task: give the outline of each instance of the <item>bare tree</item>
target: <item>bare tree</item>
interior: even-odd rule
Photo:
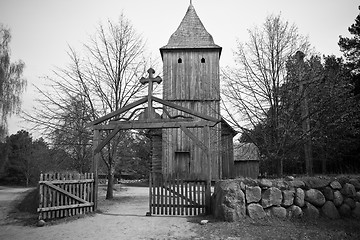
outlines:
[[[237,49],[234,53],[235,56],[236,68],[227,68],[222,71],[224,81],[223,96],[223,106],[232,124],[246,134],[249,131],[260,125],[265,125],[269,126],[270,131],[263,132],[264,136],[262,145],[267,147],[262,149],[262,153],[268,158],[277,163],[277,170],[278,174],[282,175],[282,161],[281,154],[285,140],[283,133],[286,129],[282,124],[280,113],[281,103],[280,89],[282,85],[286,80],[286,63],[288,59],[298,51],[308,52],[310,44],[307,39],[299,34],[296,26],[282,20],[280,15],[270,15],[266,19],[263,25],[248,31],[249,35],[249,40],[244,43],[239,43]],[[252,139],[255,144],[260,144],[256,139]]]
[[[10,59],[11,54],[9,45],[11,40],[10,30],[6,28],[0,24],[0,141],[3,140],[7,133],[7,120],[10,115],[19,112],[21,104],[21,93],[25,90],[26,84],[26,80],[22,76],[23,71],[25,64],[21,60],[17,62],[12,63]]]
[[[108,20],[106,25],[100,24],[96,32],[90,39],[89,43],[84,44],[84,51],[82,55],[78,54],[73,48],[69,48],[70,64],[65,68],[60,68],[54,71],[54,77],[46,78],[52,85],[46,90],[38,89],[42,97],[39,101],[40,107],[34,110],[34,114],[27,114],[27,119],[36,124],[37,128],[42,130],[53,137],[71,140],[77,135],[82,140],[69,145],[75,152],[84,151],[85,146],[90,145],[89,130],[85,128],[83,122],[87,123],[124,106],[135,99],[145,87],[139,83],[139,78],[145,74],[147,65],[144,56],[145,44],[141,36],[137,34],[130,21],[122,14],[116,24]],[[113,178],[116,162],[116,156],[121,146],[121,133],[119,133],[101,153],[108,170],[108,187],[107,198],[112,198]],[[78,145],[84,147],[79,149]]]

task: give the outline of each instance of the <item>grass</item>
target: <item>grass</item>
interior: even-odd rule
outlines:
[[[319,240],[338,239],[360,239],[360,220],[349,219],[329,220],[324,218],[320,218],[316,220],[302,219],[283,220],[277,219],[267,219],[254,221],[249,218],[246,218],[241,221],[230,223],[217,221],[213,219],[207,224],[196,228],[195,230],[198,235],[203,237],[199,239],[315,239]]]
[[[27,191],[20,195],[20,197],[14,201],[14,203],[10,205],[11,209],[9,213],[9,216],[11,220],[10,223],[15,223],[25,225],[32,225],[36,224],[38,216],[37,211],[38,205],[39,207],[38,196],[38,192],[37,188],[34,188]]]

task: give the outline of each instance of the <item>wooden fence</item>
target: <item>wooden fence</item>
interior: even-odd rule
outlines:
[[[157,178],[150,186],[150,214],[161,215],[199,215],[205,213],[205,197],[206,181],[190,181],[179,179],[160,180]]]
[[[93,173],[78,174],[58,173],[41,174],[39,184],[39,206],[38,210],[39,215],[39,219],[51,219],[72,216],[82,214],[93,211],[94,201],[94,192],[95,182]]]

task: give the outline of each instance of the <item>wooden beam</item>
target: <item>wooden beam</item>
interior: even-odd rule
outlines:
[[[194,207],[193,206],[197,207],[201,207],[201,205],[197,202],[188,197],[183,195],[184,194],[179,193],[175,190],[172,189],[172,188],[165,186],[163,186],[163,188],[171,193],[175,194],[174,195],[183,199],[188,203],[190,204],[188,206]],[[184,206],[183,204],[182,206]],[[180,215],[179,213],[178,215]]]
[[[194,128],[203,127],[210,124],[215,125],[217,124],[212,122],[206,121],[201,120],[199,121],[146,121],[131,121],[113,122],[106,125],[98,125],[94,126],[94,129],[99,130],[111,130],[116,128],[119,127],[122,129],[153,129],[174,128],[180,128],[180,126],[183,126],[189,128]]]
[[[187,108],[181,106],[165,100],[157,98],[157,97],[152,96],[152,99],[156,102],[160,103],[169,107],[171,107],[184,112],[203,119],[206,120],[216,123],[220,122],[222,120],[203,114],[202,114]]]
[[[206,210],[206,214],[211,214],[211,190],[212,170],[211,151],[210,131],[210,130],[209,126],[205,126],[207,127],[204,127],[204,137],[205,145],[207,146],[208,150],[205,155],[207,166],[207,181],[205,191],[205,200]]]
[[[117,126],[102,142],[98,145],[94,151],[94,154],[96,154],[100,152],[102,148],[107,145],[114,136],[115,138],[115,136],[121,129],[121,127]]]
[[[188,137],[194,141],[196,145],[202,149],[204,150],[202,151],[204,151],[206,155],[207,153],[208,149],[206,145],[200,140],[199,140],[197,136],[196,136],[187,128],[181,125],[180,128]]]
[[[98,130],[94,130],[93,143],[93,158],[92,171],[94,174],[94,184],[93,193],[94,207],[94,211],[98,210],[97,209],[98,193],[98,163],[100,159],[100,153],[96,153],[95,155],[95,150],[97,147],[99,143],[100,139],[100,131]]]
[[[49,207],[39,208],[38,207],[37,212],[44,212],[56,210],[61,210],[77,208],[88,207],[90,207],[94,205],[93,203],[84,203],[80,204],[75,204],[69,205],[57,206]]]
[[[88,126],[91,126],[96,125],[109,119],[115,116],[125,112],[131,109],[148,101],[148,98],[146,97],[143,98],[134,102],[119,109],[108,114],[93,121],[88,124]]]
[[[86,201],[69,192],[64,190],[65,189],[60,188],[49,182],[44,182],[44,184],[51,188],[52,188],[57,191],[62,193],[69,197],[74,199],[82,203],[90,203]]]
[[[79,179],[77,180],[51,180],[51,183],[54,184],[61,184],[68,183],[72,184],[83,183],[89,183],[94,182],[94,179]],[[44,183],[49,181],[38,181],[39,184]]]

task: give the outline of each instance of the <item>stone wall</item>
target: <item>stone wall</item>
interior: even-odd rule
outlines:
[[[280,180],[258,179],[241,179],[225,180],[217,182],[212,197],[212,213],[217,218],[226,221],[237,221],[243,218],[248,217],[255,219],[259,219],[267,217],[290,218],[304,217],[313,218],[317,218],[321,215],[330,219],[337,219],[343,217],[356,218],[360,219],[360,176],[346,177],[342,176],[333,178],[319,177],[295,179],[291,176]]]

